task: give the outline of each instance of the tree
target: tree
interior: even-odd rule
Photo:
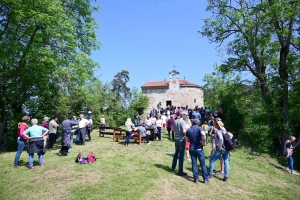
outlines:
[[[205,24],[200,33],[204,36],[208,37],[211,42],[219,44],[221,50],[224,44],[228,57],[221,67],[224,72],[229,71],[250,71],[259,83],[263,99],[270,115],[269,121],[273,124],[273,130],[277,128],[276,121],[276,113],[275,109],[280,108],[281,128],[282,141],[286,140],[289,135],[289,106],[289,83],[292,72],[292,67],[297,61],[290,58],[291,52],[299,54],[299,35],[295,30],[299,29],[299,9],[300,1],[276,0],[263,0],[259,1],[251,0],[237,0],[233,1],[225,0],[208,0],[209,4],[207,10],[213,13],[212,17],[204,20]]]
[[[97,24],[91,13],[99,9],[92,6],[89,1],[67,0],[63,1],[59,0],[38,0],[34,1],[20,0],[2,0],[0,4],[0,87],[1,104],[0,102],[1,116],[0,149],[5,151],[8,132],[8,123],[9,117],[16,116],[17,113],[22,113],[23,104],[31,98],[36,97],[41,99],[45,96],[51,97],[51,94],[44,94],[53,89],[53,85],[58,85],[67,94],[69,85],[74,85],[83,82],[93,73],[93,69],[99,65],[93,62],[89,57],[93,49],[98,49],[99,43],[96,38],[96,32]],[[53,92],[57,94],[59,90]],[[13,126],[16,126],[16,120]]]
[[[117,73],[114,77],[114,78],[112,82],[112,89],[114,93],[116,98],[118,101],[122,101],[124,104],[125,107],[127,102],[127,101],[131,96],[130,87],[129,89],[126,85],[129,80],[130,80],[129,76],[129,72],[125,70],[120,71],[122,72]]]

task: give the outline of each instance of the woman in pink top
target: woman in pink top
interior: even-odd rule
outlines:
[[[20,166],[19,160],[22,153],[24,149],[26,141],[27,141],[27,137],[23,135],[23,133],[27,128],[28,130],[28,125],[26,124],[30,119],[31,118],[27,116],[23,116],[22,119],[22,123],[21,121],[18,125],[18,136],[19,136],[17,141],[18,145],[17,153],[16,153],[14,161],[14,167],[16,168]]]

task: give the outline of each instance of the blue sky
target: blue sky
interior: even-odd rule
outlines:
[[[180,72],[180,78],[185,77],[186,80],[196,84],[203,85],[202,79],[206,73],[210,73],[214,70],[213,65],[217,63],[221,65],[221,57],[217,56],[216,44],[210,44],[207,38],[202,37],[197,31],[203,26],[203,19],[211,16],[211,13],[206,12],[207,0],[98,0],[96,5],[100,5],[100,12],[93,14],[100,26],[97,31],[99,39],[102,43],[101,49],[97,51],[93,52],[92,58],[100,64],[100,70],[95,71],[96,76],[99,76],[100,80],[104,82],[109,82],[113,80],[114,75],[123,70],[129,71],[130,77],[129,87],[135,87],[139,88],[148,81],[156,81],[169,79],[169,72],[175,69],[171,66],[176,66],[175,70]]]

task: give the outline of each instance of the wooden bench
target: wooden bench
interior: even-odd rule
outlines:
[[[113,142],[118,142],[118,139],[123,139],[123,141],[126,137],[126,133],[125,129],[119,128],[114,128],[113,135]],[[138,141],[139,145],[143,144],[144,142],[144,141],[140,133],[140,130],[132,130],[132,134],[133,133],[137,135],[131,137],[130,139],[136,140],[134,141],[136,142]]]
[[[103,127],[99,126],[99,137],[104,137],[104,135],[113,135],[113,130],[117,127]],[[101,129],[105,129],[105,131],[101,131]],[[107,131],[110,130],[112,131]]]

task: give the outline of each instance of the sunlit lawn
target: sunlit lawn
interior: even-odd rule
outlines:
[[[244,149],[239,149],[231,153],[230,163],[231,171],[229,181],[225,184],[220,177],[214,177],[207,186],[202,183],[194,184],[190,163],[185,162],[184,167],[189,176],[185,177],[176,176],[171,170],[172,155],[174,151],[174,143],[167,139],[166,133],[162,142],[155,141],[148,145],[140,145],[133,143],[128,147],[124,146],[123,142],[112,142],[112,135],[99,138],[98,129],[92,133],[92,142],[87,142],[85,146],[74,146],[67,157],[57,157],[58,149],[47,152],[44,157],[45,167],[36,166],[33,170],[27,170],[28,156],[25,150],[20,158],[25,165],[17,169],[13,168],[14,152],[0,154],[0,199],[298,199],[300,190],[300,178],[287,173],[277,162],[267,156],[253,156]],[[77,154],[82,151],[85,156],[92,151],[100,158],[93,164],[80,165],[74,162]],[[206,156],[210,151],[210,147],[205,147]],[[215,168],[219,170],[219,162],[216,162]]]

